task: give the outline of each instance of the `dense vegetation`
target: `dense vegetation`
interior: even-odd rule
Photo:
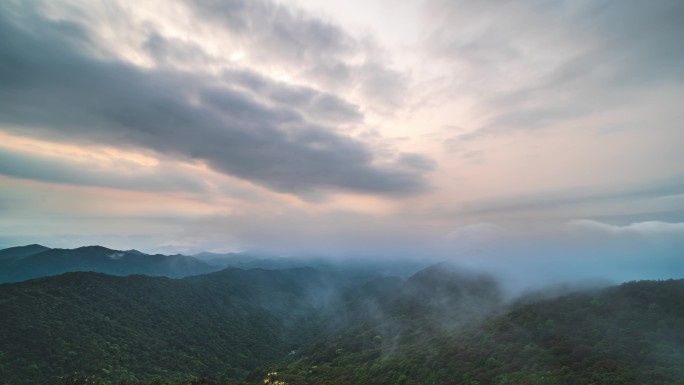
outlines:
[[[634,282],[591,292],[579,292],[552,299],[504,303],[497,282],[486,276],[439,265],[420,271],[407,280],[349,272],[322,272],[308,268],[269,271],[231,269],[182,279],[140,276],[118,277],[95,273],[73,273],[0,286],[0,384],[46,384],[95,385],[109,383],[149,385],[203,385],[268,383],[315,384],[684,384],[684,280]]]
[[[317,302],[323,298],[312,294],[325,292],[322,283],[342,286],[346,285],[334,276],[309,269],[296,269],[280,272],[276,271],[228,269],[217,273],[181,280],[140,276],[118,277],[95,273],[72,273],[14,284],[0,285],[0,369],[4,376],[1,383],[16,384],[35,384],[77,372],[92,374],[108,379],[143,379],[157,376],[170,377],[208,376],[213,378],[242,377],[259,365],[269,364],[284,357],[310,339],[316,337],[319,323]]]
[[[278,369],[280,378],[290,384],[569,384],[684,384],[684,280],[659,282],[635,282],[607,289],[595,294],[580,293],[522,306],[503,314],[454,332],[415,319],[430,319],[423,312],[405,320],[392,318],[390,322],[407,325],[389,344],[381,333],[388,329],[387,323],[358,329],[352,333],[342,333],[327,342],[328,349],[318,346],[304,359]]]

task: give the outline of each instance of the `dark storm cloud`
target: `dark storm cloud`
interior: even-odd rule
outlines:
[[[274,190],[303,195],[332,190],[341,190],[395,196],[420,193],[427,189],[424,172],[413,167],[403,168],[396,164],[381,167],[374,164],[374,154],[360,142],[333,132],[330,128],[311,123],[296,105],[265,103],[254,94],[217,78],[183,71],[144,69],[114,60],[96,59],[85,54],[90,43],[87,32],[77,25],[64,22],[56,23],[31,14],[31,25],[16,25],[6,16],[15,12],[1,12],[0,25],[0,124],[17,134],[65,141],[148,148],[167,155],[206,163],[215,170],[251,181]],[[309,93],[300,97],[316,108],[338,107],[338,115],[354,116],[354,108],[333,96],[300,89],[293,92]],[[273,94],[285,92],[282,85],[267,85]]]

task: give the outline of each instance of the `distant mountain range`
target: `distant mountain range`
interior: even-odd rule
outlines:
[[[66,272],[89,271],[123,276],[133,274],[141,274],[153,276],[165,276],[175,278],[206,273],[220,269],[220,267],[210,265],[193,257],[178,255],[150,255],[134,250],[121,251],[109,249],[101,246],[88,246],[71,249],[53,249],[36,244],[25,246],[8,248],[0,251],[0,282],[15,282],[33,278],[61,274]]]
[[[206,252],[199,253],[192,256],[180,255],[147,254],[136,250],[115,250],[100,246],[88,246],[70,249],[51,248],[34,244],[0,250],[0,282],[17,282],[29,279],[60,274],[68,272],[98,272],[113,275],[124,276],[134,274],[179,278],[216,271],[229,267],[244,269],[262,268],[271,270],[304,267],[311,267],[324,271],[348,270],[369,272],[406,277],[427,266],[429,262],[421,261],[397,261],[390,263],[385,261],[357,259],[347,260],[333,260],[320,257],[298,256],[281,257],[259,252],[227,253],[221,254]]]
[[[238,253],[221,253],[201,252],[192,256],[210,265],[221,267],[236,267],[242,269],[250,269],[259,268],[272,270],[277,269],[286,269],[302,267],[310,267],[325,271],[337,271],[341,270],[360,271],[370,271],[386,275],[400,276],[405,278],[422,269],[436,262],[429,259],[407,259],[397,260],[386,258],[365,258],[361,257],[345,258],[329,258],[313,255],[300,255],[278,256],[270,253],[257,251],[247,251]]]

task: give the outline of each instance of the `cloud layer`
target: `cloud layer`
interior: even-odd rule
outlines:
[[[279,191],[303,196],[338,189],[344,191],[395,196],[423,193],[428,189],[424,167],[412,167],[404,162],[377,159],[369,147],[325,124],[357,122],[363,118],[359,108],[334,95],[303,86],[291,86],[245,70],[226,69],[217,76],[162,68],[141,68],[122,61],[94,58],[87,53],[94,43],[84,26],[66,21],[51,21],[36,13],[29,13],[30,25],[19,26],[4,16],[0,21],[0,28],[4,37],[1,49],[4,65],[0,70],[0,123],[14,129],[15,133],[83,144],[94,143],[147,148],[166,155],[207,164],[212,169]],[[28,11],[20,8],[7,10],[3,15]]]

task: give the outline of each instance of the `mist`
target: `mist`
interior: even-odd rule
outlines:
[[[425,267],[431,264],[447,261],[466,268],[488,272],[500,278],[505,289],[517,292],[565,282],[586,281],[605,281],[617,283],[642,279],[663,279],[684,277],[684,224],[654,221],[617,225],[591,220],[509,222],[504,224],[480,223],[453,228],[443,225],[417,225],[412,221],[396,217],[389,218],[365,216],[350,214],[327,216],[283,215],[265,218],[245,216],[235,217],[217,217],[193,223],[179,237],[179,251],[189,255],[198,252],[202,246],[221,252],[226,243],[240,246],[230,251],[245,252],[262,252],[268,255],[283,258],[308,258],[329,261],[333,263],[366,265],[411,263]]]
[[[495,224],[480,223],[451,228],[445,225],[417,225],[409,220],[352,214],[307,216],[295,214],[263,217],[255,216],[213,217],[185,223],[170,243],[166,238],[95,237],[89,241],[116,250],[137,249],[149,254],[181,254],[192,256],[202,252],[237,253],[261,259],[277,260],[280,266],[300,266],[311,265],[372,270],[406,278],[419,269],[444,261],[473,270],[494,274],[501,282],[502,288],[513,295],[547,286],[580,281],[602,281],[618,283],[642,279],[684,278],[684,224],[654,221],[617,225],[591,220],[574,220],[562,222],[535,222]],[[55,247],[81,247],[85,237],[34,236],[9,240],[11,246],[34,243]]]

